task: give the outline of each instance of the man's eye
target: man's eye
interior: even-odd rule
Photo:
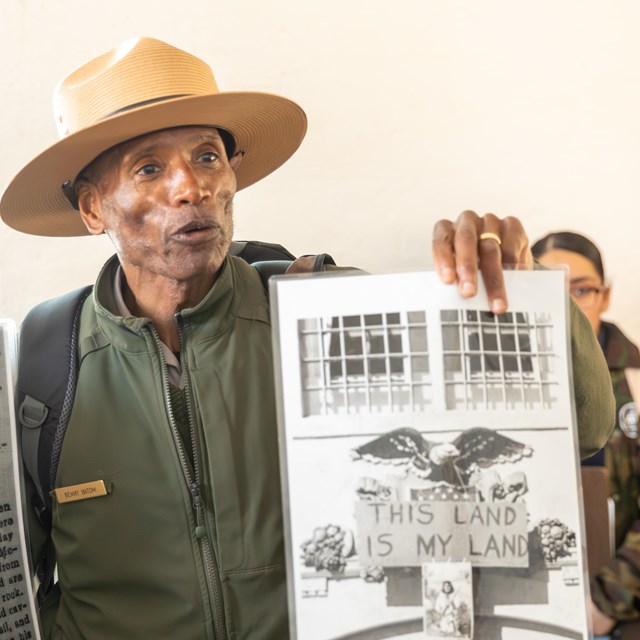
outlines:
[[[215,152],[210,151],[208,152],[202,153],[197,159],[206,163],[211,163],[216,161],[219,157]]]
[[[155,173],[158,169],[157,165],[149,164],[147,164],[138,169],[137,173],[141,175],[147,176],[152,174]]]

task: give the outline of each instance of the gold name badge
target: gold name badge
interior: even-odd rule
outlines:
[[[103,480],[99,480],[90,482],[54,489],[58,503],[64,503],[94,498],[104,496],[108,494],[107,488]]]

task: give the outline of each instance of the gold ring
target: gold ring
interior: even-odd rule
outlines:
[[[491,232],[482,232],[479,237],[479,241],[480,241],[488,239],[496,241],[499,246],[501,245],[501,241],[500,237],[496,234]]]

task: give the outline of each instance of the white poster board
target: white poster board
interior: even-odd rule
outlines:
[[[0,640],[40,640],[28,558],[28,552],[22,508],[22,490],[19,469],[19,453],[16,435],[13,395],[14,391],[14,370],[16,359],[16,324],[10,320],[0,320]]]
[[[270,295],[272,303],[292,639],[316,640],[471,638],[480,639],[588,638],[585,598],[588,590],[583,544],[583,520],[568,335],[567,302],[563,272],[517,271],[505,273],[510,311],[497,317],[487,311],[485,293],[465,301],[455,287],[443,285],[434,273],[328,275],[272,278]]]

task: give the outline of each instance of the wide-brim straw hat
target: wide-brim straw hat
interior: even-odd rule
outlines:
[[[156,39],[137,37],[90,61],[61,81],[54,94],[54,111],[60,140],[48,148],[23,168],[8,185],[0,200],[0,216],[10,227],[29,234],[49,236],[75,236],[88,234],[85,226],[63,191],[63,185],[72,183],[82,169],[104,151],[122,142],[150,132],[173,127],[194,125],[219,127],[231,133],[236,143],[236,150],[244,150],[244,157],[236,171],[237,189],[243,189],[270,174],[287,160],[299,146],[306,132],[306,115],[299,105],[283,97],[261,92],[219,92],[211,68],[197,57]]]

